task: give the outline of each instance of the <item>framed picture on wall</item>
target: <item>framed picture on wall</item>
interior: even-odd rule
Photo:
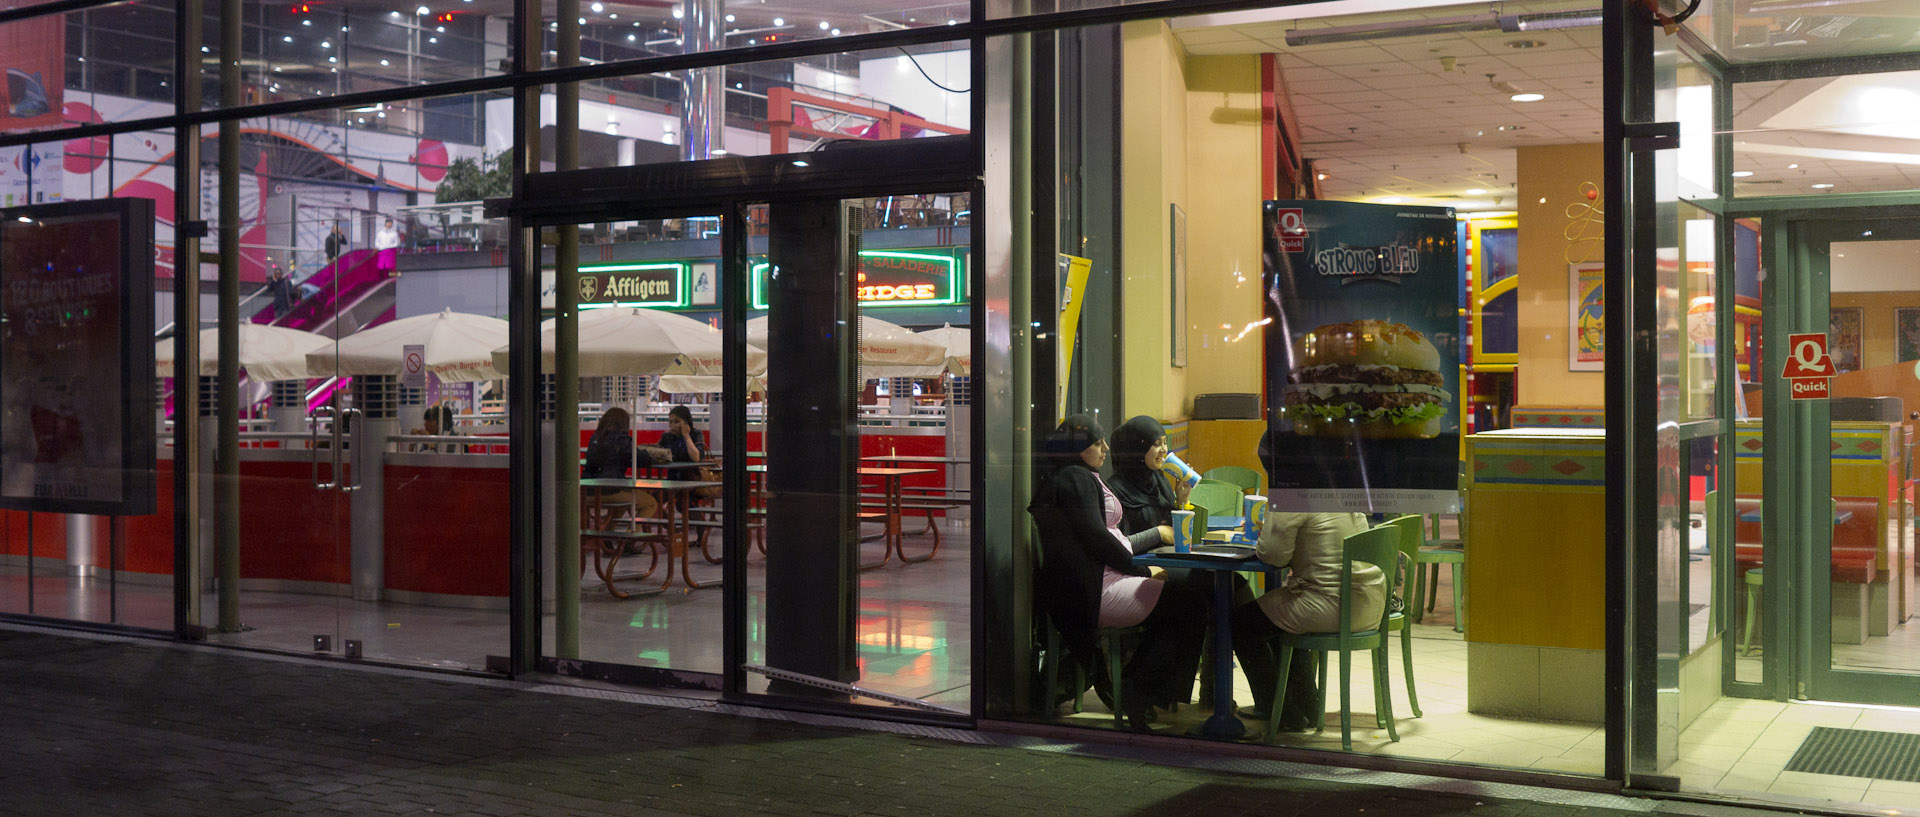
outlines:
[[[1569,263],[1569,371],[1603,371],[1605,354],[1604,335],[1605,307],[1603,296],[1604,264],[1595,262]]]
[[[1830,322],[1828,335],[1830,356],[1837,372],[1842,373],[1857,371],[1861,368],[1862,361],[1863,309],[1859,307],[1830,308]]]
[[[1920,360],[1920,308],[1909,308],[1894,309],[1895,329],[1895,340],[1896,362]]]
[[[1170,204],[1170,276],[1171,365],[1175,367],[1185,367],[1188,360],[1186,334],[1187,321],[1186,216],[1180,205]]]

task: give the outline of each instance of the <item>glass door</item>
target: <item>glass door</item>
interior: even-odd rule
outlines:
[[[741,386],[766,445],[748,453],[748,476],[764,514],[753,516],[755,548],[748,552],[746,691],[967,716],[971,705],[971,547],[967,516],[970,480],[969,317],[965,284],[970,253],[970,196],[934,193],[847,198],[777,199],[747,212],[765,215],[764,228],[753,218],[747,341],[766,349],[766,375]]]
[[[1909,214],[1889,213],[1883,208],[1871,218],[1818,218],[1791,222],[1789,281],[1796,273],[1804,280],[1817,321],[1824,301],[1827,345],[1833,376],[1827,401],[1807,401],[1805,465],[1810,471],[1799,535],[1768,543],[1795,563],[1803,580],[1784,595],[1800,654],[1805,656],[1795,696],[1815,700],[1912,706],[1920,703],[1920,627],[1916,614],[1912,453],[1915,413],[1920,410],[1920,281],[1912,274],[1920,255],[1920,228]],[[1779,356],[1784,365],[1796,352],[1785,348]]]
[[[729,518],[752,513],[749,497],[728,495],[721,480],[728,443],[737,435],[750,439],[744,450],[757,451],[762,445],[754,428],[729,426],[723,410],[729,400],[747,399],[747,393],[725,381],[720,293],[730,269],[723,241],[733,227],[720,210],[692,210],[670,217],[557,225],[543,230],[543,323],[540,335],[545,462],[552,464],[544,561],[550,604],[544,605],[542,652],[560,671],[663,685],[719,688],[723,669],[729,560],[739,560],[737,545],[728,542]],[[764,355],[749,367],[764,377]]]

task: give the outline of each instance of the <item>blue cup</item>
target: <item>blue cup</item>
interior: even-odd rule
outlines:
[[[1248,495],[1243,498],[1242,514],[1244,518],[1243,536],[1251,541],[1258,538],[1263,523],[1267,500],[1264,496]]]
[[[1188,510],[1173,510],[1171,526],[1174,532],[1174,553],[1190,553],[1194,523],[1195,512]]]

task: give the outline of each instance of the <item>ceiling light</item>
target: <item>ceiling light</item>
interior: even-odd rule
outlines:
[[[1734,178],[1744,178],[1753,176],[1755,172],[1751,171],[1742,170],[1740,171],[1733,171],[1730,175]]]
[[[1799,165],[1797,163],[1793,163],[1788,165],[1788,169],[1798,169]]]
[[[1521,103],[1536,102],[1545,99],[1544,94],[1532,92],[1513,94],[1510,98],[1511,102]]]
[[[820,21],[818,27],[822,30],[826,30],[830,28],[830,23],[826,21]]]
[[[430,9],[424,5],[417,7],[416,14],[420,16],[427,16],[431,14]]]
[[[390,64],[389,60],[385,59],[381,59],[379,63],[383,66],[389,66]]]
[[[293,38],[294,37],[290,36],[283,37],[283,42],[289,43],[293,42]]]
[[[1466,195],[1482,195],[1488,192],[1483,188],[1472,188],[1465,191]]]
[[[711,151],[711,155],[718,156],[728,155],[729,151],[723,148],[715,148]]]
[[[402,13],[397,10],[391,12],[391,17],[401,17]]]
[[[735,15],[731,14],[726,14],[724,17],[724,21],[730,23],[735,22]]]
[[[1377,203],[1387,204],[1396,204],[1401,203],[1405,200],[1401,197],[1395,196],[1386,196],[1376,199]]]
[[[829,33],[833,36],[838,36],[841,34],[841,30],[837,28],[833,28]]]
[[[1598,8],[1584,10],[1576,10],[1514,15],[1504,15],[1500,17],[1500,30],[1510,32],[1554,30],[1597,26],[1602,23],[1602,10]]]
[[[957,25],[957,21],[953,19],[949,19],[946,24],[950,26]]]
[[[618,13],[610,13],[607,17],[611,20],[618,20]]]
[[[604,11],[604,7],[602,3],[596,2],[590,5],[591,12],[600,13]]]
[[[682,19],[684,16],[684,11],[681,7],[677,6],[671,10],[671,16],[675,19]]]
[[[799,167],[806,167],[810,166],[810,163],[804,160],[796,160],[792,162],[792,166]]]
[[[1544,47],[1548,44],[1540,40],[1523,39],[1510,41],[1504,44],[1511,49],[1530,49]]]
[[[1831,183],[1817,183],[1810,186],[1814,189],[1830,189],[1836,186]]]
[[[631,42],[637,40],[636,35],[632,34],[627,35],[627,40]]]
[[[437,44],[437,37],[429,37],[429,44]]]
[[[779,17],[775,17],[772,22],[774,26],[784,26],[785,24],[784,19]]]

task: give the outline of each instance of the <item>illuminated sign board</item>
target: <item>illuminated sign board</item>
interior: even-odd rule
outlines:
[[[659,262],[655,263],[629,263],[582,266],[577,279],[578,303],[581,308],[624,306],[653,307],[682,307],[688,305],[690,264],[683,262]]]
[[[956,303],[960,285],[961,263],[954,255],[884,250],[861,251],[856,292],[858,302],[867,307],[944,305]],[[765,285],[769,264],[761,263],[752,267],[752,306],[756,309],[768,309]]]

